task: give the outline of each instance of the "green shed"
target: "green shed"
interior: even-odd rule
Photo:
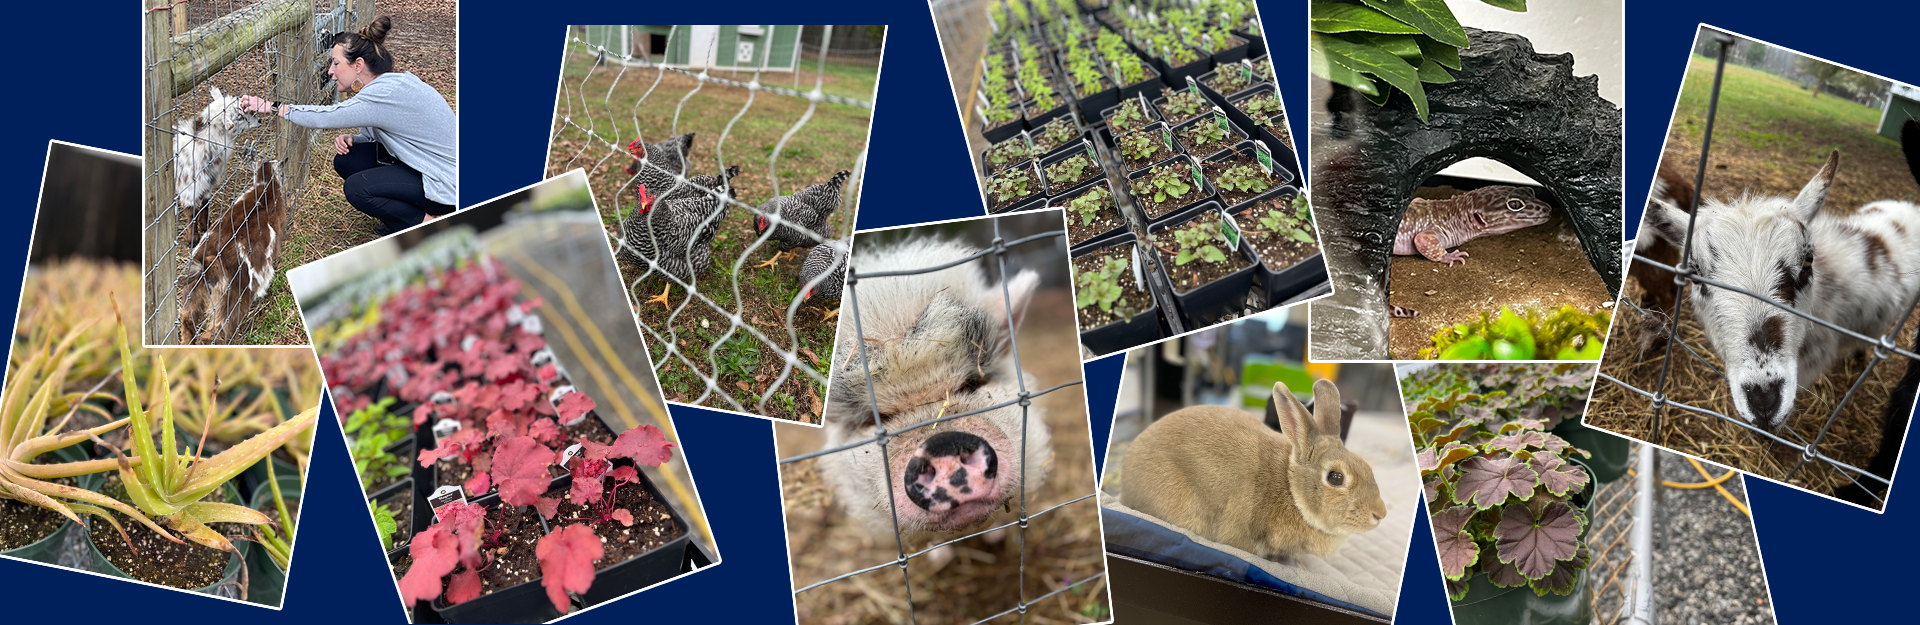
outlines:
[[[797,66],[800,48],[801,25],[611,25],[584,27],[586,42],[613,51],[620,51],[637,58],[649,58],[671,67],[743,71],[792,71]]]
[[[1907,119],[1920,119],[1920,88],[1895,82],[1892,84],[1877,132],[1881,135],[1896,140],[1900,139],[1901,127]]]

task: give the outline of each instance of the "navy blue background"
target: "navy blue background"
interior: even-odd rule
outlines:
[[[461,14],[462,203],[470,205],[538,181],[543,170],[565,25],[573,23],[730,21],[887,23],[889,31],[859,227],[872,228],[980,215],[982,209],[931,17],[918,2],[801,3],[731,0],[705,13],[674,13],[678,3],[498,3],[469,0]],[[283,613],[0,559],[8,623],[62,618],[167,617],[172,610],[192,619],[272,618],[291,623],[404,622],[390,574],[375,540],[335,419],[322,418],[314,449],[305,518]],[[0,190],[0,250],[18,260],[25,258],[47,141],[54,139],[130,153],[140,150],[140,40],[134,3],[69,2],[17,8],[16,32],[9,36],[6,107],[11,145]],[[575,617],[577,623],[677,622],[689,619],[782,624],[793,619],[774,447],[766,421],[675,406],[676,425],[724,561],[717,567]],[[1697,23],[1701,22],[1906,82],[1920,82],[1904,20],[1895,16],[1906,3],[1890,0],[1846,4],[1848,15],[1882,15],[1890,29],[1820,29],[1817,4],[1727,0],[1711,2],[1632,2],[1626,36],[1629,113],[1626,171],[1629,233],[1638,221]],[[1760,480],[1748,480],[1749,491],[1779,617],[1785,623],[1894,617],[1908,587],[1910,563],[1920,545],[1913,532],[1914,512],[1895,497],[1883,516]],[[1288,110],[1305,111],[1304,3],[1261,1]],[[1401,623],[1450,622],[1424,515],[1420,514],[1398,614]],[[1086,366],[1096,459],[1102,458],[1121,366],[1117,355]],[[0,320],[13,318],[19,280],[0,275]],[[1303,114],[1292,115],[1294,136],[1306,137]]]

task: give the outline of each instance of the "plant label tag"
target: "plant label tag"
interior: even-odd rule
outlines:
[[[448,485],[437,488],[428,498],[430,507],[434,512],[437,521],[442,509],[450,504],[458,502],[463,504],[467,503],[462,487],[457,485]]]
[[[1098,158],[1091,144],[1082,142],[1086,149],[1086,155],[1089,161],[1098,164]]]
[[[1232,132],[1229,121],[1222,111],[1216,106],[1214,110],[1216,121],[1222,131],[1230,135]]]
[[[1163,142],[1170,151],[1174,150],[1170,128],[1163,125],[1162,130],[1162,134]]]
[[[460,430],[462,426],[458,420],[448,418],[444,418],[435,422],[432,427],[432,431],[435,437],[436,443],[449,437]]]
[[[1202,176],[1200,172],[1200,168],[1196,162],[1191,169],[1196,190],[1205,190],[1205,185]],[[1192,160],[1190,156],[1190,161]]]
[[[1223,215],[1220,224],[1220,229],[1221,233],[1227,241],[1230,247],[1238,249],[1240,238],[1240,231],[1230,215]]]
[[[1030,133],[1027,131],[1021,131],[1023,132],[1019,135],[1023,141],[1029,154],[1033,153],[1033,144]]]
[[[568,462],[580,453],[582,449],[582,444],[576,443],[564,449],[557,464],[570,474],[571,472]]]
[[[1272,156],[1263,142],[1254,142],[1254,148],[1257,161],[1266,174],[1272,175],[1274,168]]]
[[[1244,80],[1251,81],[1253,77],[1254,71],[1250,62],[1243,58],[1240,62],[1240,70]]]
[[[1130,246],[1131,254],[1131,265],[1136,287],[1140,288],[1144,290],[1146,285],[1141,267],[1139,245]]]
[[[1186,75],[1187,89],[1190,93],[1198,95],[1200,92],[1198,88],[1198,82],[1193,75]]]

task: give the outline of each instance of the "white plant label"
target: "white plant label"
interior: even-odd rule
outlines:
[[[563,450],[558,463],[560,467],[570,473],[571,471],[567,463],[582,451],[582,444],[576,443]]]
[[[1146,285],[1141,267],[1139,245],[1135,245],[1130,248],[1132,257],[1131,264],[1136,286],[1144,290]]]
[[[467,503],[463,488],[457,485],[447,485],[437,488],[428,498],[429,504],[435,515],[436,520],[438,520],[442,509],[451,504],[457,502],[463,504]]]
[[[432,428],[436,443],[449,437],[458,432],[462,427],[460,422],[454,419],[447,418],[436,421]]]

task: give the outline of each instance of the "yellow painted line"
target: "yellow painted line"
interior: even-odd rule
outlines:
[[[670,440],[679,442],[669,419],[665,418],[662,409],[613,351],[603,335],[591,321],[584,308],[580,306],[570,287],[535,262],[523,252],[516,249],[511,254],[538,280],[558,295],[575,321],[585,328],[602,354],[654,414]],[[712,534],[697,500],[672,471],[659,471],[661,476],[687,513],[703,534],[711,539]],[[574,352],[580,355],[598,384],[612,389],[595,359],[584,357],[588,353],[570,326],[557,317],[555,325]],[[624,412],[624,403],[615,392],[614,397],[623,420],[631,427],[638,427],[629,413]]]

